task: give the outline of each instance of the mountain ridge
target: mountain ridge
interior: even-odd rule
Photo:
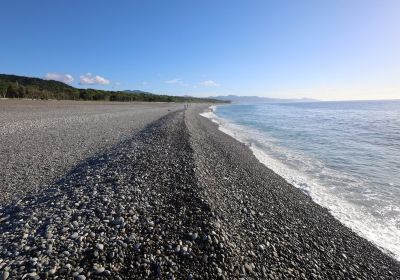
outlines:
[[[226,95],[224,96],[214,96],[213,98],[220,100],[228,100],[232,102],[233,103],[255,103],[253,102],[262,103],[284,103],[303,102],[316,102],[320,100],[307,98],[291,99],[287,99],[275,98],[256,96],[248,96],[230,95]]]

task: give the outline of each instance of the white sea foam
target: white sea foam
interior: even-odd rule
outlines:
[[[221,131],[248,145],[253,153],[259,161],[278,174],[291,184],[302,190],[312,198],[318,204],[330,210],[331,214],[348,227],[373,243],[383,251],[400,261],[400,231],[396,225],[397,219],[393,219],[382,223],[382,219],[378,219],[360,206],[347,201],[344,197],[335,193],[335,189],[329,186],[319,177],[330,178],[338,181],[345,182],[349,180],[346,175],[340,174],[324,166],[324,164],[316,160],[298,152],[291,151],[285,148],[276,145],[274,139],[255,129],[236,124],[220,117],[215,114],[216,107],[211,105],[210,110],[201,114],[203,116],[218,124]],[[316,176],[311,176],[308,174],[320,174]],[[392,210],[399,211],[400,209],[393,209]]]

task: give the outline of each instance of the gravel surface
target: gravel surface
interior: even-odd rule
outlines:
[[[400,279],[400,264],[338,222],[324,209],[256,160],[246,146],[219,131],[216,125],[198,114],[205,106],[191,106],[187,111],[175,110],[148,125],[102,153],[83,161],[58,181],[43,189],[38,193],[0,207],[0,272],[3,278],[14,279],[72,278],[79,279],[348,279]]]
[[[143,103],[119,103],[59,101],[18,100],[0,100],[0,206],[17,199],[25,194],[36,192],[64,174],[71,168],[85,158],[101,152],[128,137],[148,124],[163,116],[170,110],[174,110],[184,105],[155,104]]]
[[[169,279],[186,279],[195,278],[209,279],[216,269],[211,263],[218,264],[223,260],[223,249],[213,244],[215,234],[210,226],[209,206],[202,200],[196,179],[188,132],[184,122],[184,111],[176,111],[162,118],[148,126],[132,138],[121,143],[102,155],[90,159],[78,166],[57,183],[37,195],[26,197],[18,202],[7,206],[1,209],[0,224],[0,270],[11,278],[29,277],[34,279],[58,277],[74,277],[78,279],[107,277],[111,279],[134,278],[138,279],[163,277]]]

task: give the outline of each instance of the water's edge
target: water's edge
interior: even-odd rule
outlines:
[[[392,244],[398,244],[400,237],[394,232],[388,232],[384,229],[378,227],[371,221],[367,221],[363,219],[356,220],[352,219],[360,210],[336,197],[324,195],[324,190],[316,184],[313,185],[313,192],[309,192],[309,186],[312,178],[303,178],[303,182],[298,180],[301,176],[292,175],[298,171],[292,169],[288,172],[289,167],[268,155],[263,150],[252,143],[247,141],[232,129],[233,124],[229,121],[220,117],[215,114],[216,106],[212,104],[209,109],[199,115],[208,119],[218,125],[218,129],[222,132],[228,135],[247,146],[254,155],[258,161],[279,175],[292,185],[299,189],[312,198],[312,200],[323,207],[327,208],[332,215],[340,222],[347,227],[351,229],[360,236],[371,242],[382,251],[396,260],[400,260],[400,249]],[[352,215],[347,214],[347,211],[352,211]]]

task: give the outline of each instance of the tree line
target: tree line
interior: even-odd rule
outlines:
[[[61,100],[82,100],[105,101],[110,101],[131,102],[135,101],[158,102],[206,102],[219,103],[224,101],[207,98],[197,98],[186,96],[179,96],[159,95],[141,91],[111,91],[92,89],[78,89],[61,82],[20,76],[0,74],[0,96],[3,98],[22,98],[48,100],[50,99]]]

